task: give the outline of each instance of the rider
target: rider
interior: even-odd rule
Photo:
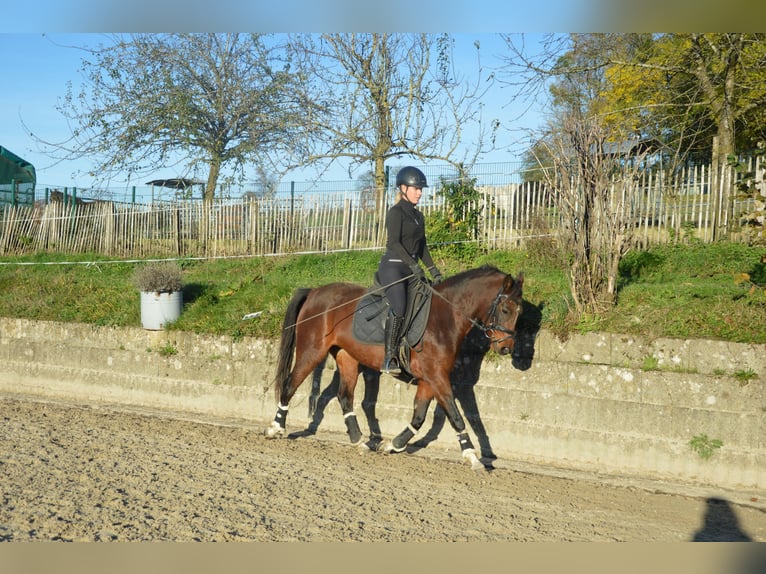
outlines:
[[[397,356],[402,326],[406,309],[408,277],[425,280],[425,274],[419,263],[420,259],[426,265],[435,285],[441,282],[442,275],[434,263],[426,243],[424,215],[415,208],[422,195],[422,189],[428,186],[426,178],[422,171],[412,166],[401,168],[396,177],[397,200],[388,211],[385,219],[387,235],[386,251],[379,262],[378,275],[380,283],[385,286],[385,294],[390,307],[385,326],[385,354],[382,372],[392,374],[399,374],[401,370]]]

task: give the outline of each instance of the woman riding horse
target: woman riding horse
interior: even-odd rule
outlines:
[[[418,351],[411,351],[408,371],[417,382],[412,419],[405,429],[377,450],[400,453],[424,423],[429,405],[434,398],[442,408],[456,433],[463,457],[470,461],[472,468],[484,468],[475,452],[453,394],[451,383],[451,374],[462,342],[471,329],[479,328],[488,339],[490,348],[500,355],[510,356],[514,346],[516,324],[522,310],[523,274],[515,278],[493,267],[487,266],[462,272],[447,279],[434,289],[429,317]],[[378,368],[383,358],[381,345],[362,342],[353,333],[353,319],[357,302],[367,293],[364,287],[348,283],[334,283],[310,289],[297,289],[285,312],[274,384],[278,405],[274,420],[266,430],[266,437],[276,438],[284,435],[290,400],[298,388],[330,354],[335,358],[339,377],[338,398],[351,444],[361,444],[363,437],[354,412],[354,392],[361,367]]]
[[[397,200],[387,213],[385,222],[387,233],[386,251],[380,261],[378,269],[378,280],[385,288],[384,292],[390,306],[385,326],[385,336],[384,341],[385,351],[382,372],[394,375],[400,373],[401,369],[396,355],[399,345],[404,317],[406,309],[408,277],[422,280],[426,277],[418,261],[423,261],[432,276],[434,286],[441,282],[442,276],[432,259],[426,241],[424,216],[416,207],[422,195],[423,188],[428,186],[426,178],[422,171],[412,166],[401,168],[397,175],[396,182],[398,193]]]

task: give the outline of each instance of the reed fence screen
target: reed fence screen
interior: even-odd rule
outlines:
[[[14,256],[48,252],[76,254],[95,253],[111,257],[134,258],[164,256],[181,257],[251,256],[384,248],[383,214],[376,213],[367,191],[354,191],[299,193],[259,199],[219,200],[207,204],[199,200],[153,202],[144,204],[97,200],[68,201],[59,197],[30,206],[5,206],[0,212],[0,256]],[[624,204],[634,224],[633,242],[637,247],[692,238],[705,242],[740,238],[740,218],[754,206],[754,199],[739,200],[736,191],[737,172],[727,167],[716,178],[709,167],[698,166],[669,177],[661,172],[644,175],[637,194]],[[482,211],[476,241],[490,249],[514,248],[543,237],[555,239],[560,224],[555,191],[538,182],[478,184],[482,198],[468,209]],[[423,197],[420,207],[426,216],[447,207],[441,194],[437,183]],[[387,193],[389,203],[394,194]]]

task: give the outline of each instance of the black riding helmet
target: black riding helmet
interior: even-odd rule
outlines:
[[[403,167],[397,174],[396,181],[396,185],[397,189],[401,185],[405,185],[423,189],[422,188],[428,187],[426,178],[422,171],[412,166]]]

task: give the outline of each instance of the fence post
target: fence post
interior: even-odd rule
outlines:
[[[342,249],[349,249],[351,244],[352,222],[352,201],[349,199],[345,199],[344,204],[343,216],[342,243]]]
[[[295,236],[295,229],[294,221],[295,223],[294,212],[295,190],[295,182],[291,181],[290,199],[289,224],[286,240],[287,240],[288,244],[292,244]]]

